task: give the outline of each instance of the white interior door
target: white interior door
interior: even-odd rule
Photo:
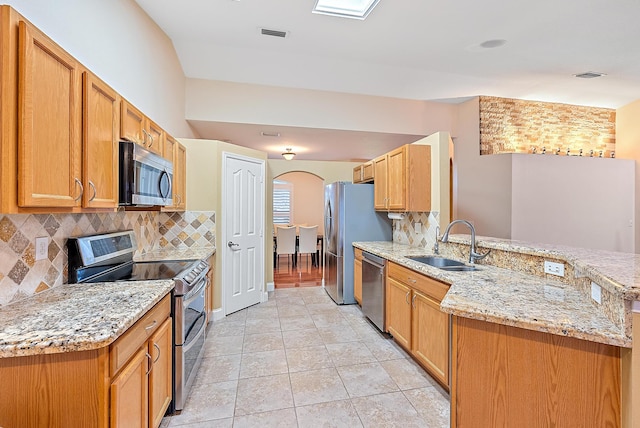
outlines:
[[[225,302],[225,314],[238,311],[261,301],[264,285],[264,197],[265,193],[264,174],[264,161],[229,153],[223,153],[223,225],[224,235],[220,246],[223,253],[223,291]]]

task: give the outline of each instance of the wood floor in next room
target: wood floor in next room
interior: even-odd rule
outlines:
[[[225,427],[299,427],[304,428],[327,427],[449,427],[449,397],[393,340],[382,334],[364,318],[358,306],[337,306],[327,295],[322,287],[300,287],[277,289],[269,295],[268,301],[233,314],[211,325],[207,339],[205,356],[194,387],[181,414],[163,419],[162,427],[204,428]]]
[[[276,289],[281,288],[304,287],[310,287],[321,286],[323,274],[322,266],[314,266],[307,257],[302,257],[295,266],[292,266],[291,261],[289,257],[281,256],[274,270],[274,285]]]

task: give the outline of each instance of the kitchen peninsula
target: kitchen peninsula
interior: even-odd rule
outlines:
[[[630,349],[632,345],[632,305],[639,295],[636,255],[477,237],[477,243],[484,253],[491,248],[491,253],[475,271],[459,272],[445,271],[410,259],[405,256],[430,255],[433,251],[390,242],[358,242],[354,247],[386,258],[391,266],[400,266],[449,287],[440,304],[441,311],[452,315],[450,326],[450,381],[452,426],[573,426],[621,426],[630,409],[625,407],[628,394]],[[450,243],[440,245],[440,255],[459,260],[468,259],[470,239],[465,235],[451,236]],[[564,277],[544,273],[544,260],[563,264]],[[410,340],[405,346],[419,362],[413,344]],[[592,301],[591,288],[599,292],[600,304]],[[406,310],[410,312],[419,311],[414,299]],[[420,296],[420,289],[412,292]]]

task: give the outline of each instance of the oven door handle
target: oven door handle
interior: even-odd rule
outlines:
[[[203,322],[201,327],[197,334],[195,335],[189,343],[185,343],[183,346],[183,354],[186,354],[194,345],[197,341],[198,338],[205,333],[206,323],[207,322]],[[203,312],[193,324],[193,326],[197,325],[200,319],[206,316],[206,312]],[[185,340],[189,335],[191,328],[190,330],[186,332],[185,336]]]
[[[185,294],[183,306],[186,308],[199,296],[206,287],[206,276],[198,281],[194,287]]]

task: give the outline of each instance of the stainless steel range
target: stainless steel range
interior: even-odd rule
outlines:
[[[204,260],[181,260],[154,262],[133,262],[133,255],[137,247],[133,230],[106,234],[71,238],[67,242],[69,261],[69,283],[86,283],[166,279],[173,279],[176,285],[172,293],[173,341],[174,345],[173,401],[170,411],[182,410],[202,358],[206,333],[205,291],[208,279],[209,264]]]

